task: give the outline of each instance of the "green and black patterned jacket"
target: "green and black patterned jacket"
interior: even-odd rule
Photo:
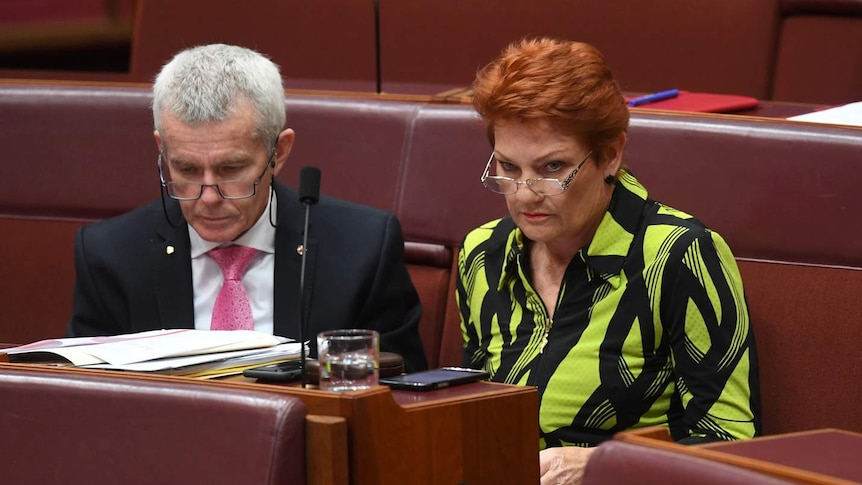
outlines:
[[[624,429],[667,423],[675,440],[748,438],[760,434],[760,404],[756,352],[742,281],[734,258],[726,242],[691,216],[649,199],[645,188],[629,173],[622,173],[610,204],[590,245],[577,253],[566,270],[553,320],[531,284],[527,240],[509,217],[490,222],[468,233],[460,254],[457,295],[461,313],[465,365],[490,371],[494,381],[539,387],[541,446],[593,446]]]

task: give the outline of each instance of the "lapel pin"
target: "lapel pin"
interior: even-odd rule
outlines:
[[[169,255],[173,254],[175,250],[175,248],[174,247],[169,245],[169,246],[166,247],[166,254]]]
[[[299,245],[298,247],[297,245],[296,251],[298,255],[303,255],[305,251],[305,249],[303,245]]]

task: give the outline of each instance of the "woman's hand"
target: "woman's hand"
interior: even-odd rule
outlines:
[[[584,471],[588,458],[595,449],[571,446],[569,447],[554,447],[541,450],[539,454],[539,462],[541,481],[541,485],[581,485]]]

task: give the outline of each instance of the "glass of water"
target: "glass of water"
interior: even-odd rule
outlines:
[[[379,350],[379,336],[376,331],[363,329],[340,329],[321,332],[317,337],[319,368],[319,388],[324,390],[337,391],[352,391],[366,389],[378,384]]]

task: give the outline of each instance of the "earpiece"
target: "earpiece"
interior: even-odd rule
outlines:
[[[613,185],[615,181],[615,177],[612,175],[608,175],[604,178],[604,182],[609,185]]]

